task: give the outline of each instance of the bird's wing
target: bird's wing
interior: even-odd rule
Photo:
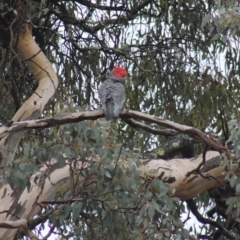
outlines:
[[[114,88],[111,94],[113,99],[114,103],[120,106],[122,106],[125,99],[125,88],[123,83],[119,82],[118,82],[114,84]]]
[[[111,94],[113,90],[113,85],[112,87],[111,81],[107,80],[106,80],[100,85],[99,89],[98,94],[99,92],[99,97],[103,105],[105,103],[107,99],[111,98]]]
[[[122,83],[119,82],[114,84],[114,89],[112,93],[112,97],[114,105],[114,107],[113,114],[115,118],[118,118],[120,113],[121,113],[123,109],[123,105],[125,98],[125,89],[123,83]]]

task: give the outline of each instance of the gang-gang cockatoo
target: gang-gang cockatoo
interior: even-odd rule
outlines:
[[[99,90],[99,95],[103,110],[107,121],[110,121],[114,119],[118,118],[123,109],[123,105],[125,98],[125,90],[124,83],[127,75],[127,71],[122,67],[117,66],[110,72],[107,79],[100,85]]]

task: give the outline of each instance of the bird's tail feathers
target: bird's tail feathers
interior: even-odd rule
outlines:
[[[107,99],[106,104],[105,119],[108,121],[110,121],[114,119],[115,118],[114,116],[114,112],[113,114],[114,110],[114,105],[112,101],[113,100],[108,100]]]
[[[123,110],[122,107],[119,106],[115,104],[114,106],[113,113],[114,118],[119,118],[119,115],[122,111]]]

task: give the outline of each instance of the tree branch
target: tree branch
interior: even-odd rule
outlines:
[[[104,28],[109,25],[113,24],[126,23],[134,19],[139,11],[148,5],[151,1],[152,0],[146,0],[131,9],[129,9],[127,14],[120,16],[116,17],[118,18],[105,19],[101,21],[96,22],[97,25],[93,26],[88,26],[90,25],[94,25],[92,24],[87,25],[87,22],[84,20],[77,20],[74,18],[70,16],[65,14],[61,14],[53,9],[50,10],[49,13],[54,14],[66,24],[71,24],[79,26],[82,29],[92,34]],[[83,5],[86,4],[87,1],[83,1]]]
[[[20,220],[13,221],[5,220],[7,221],[0,222],[0,228],[12,228],[10,229],[16,228],[20,228],[21,231],[27,236],[34,240],[38,240],[38,237],[29,230],[27,223],[28,223],[26,219],[18,219]]]
[[[195,128],[180,124],[164,119],[154,116],[149,115],[145,113],[140,112],[131,110],[124,109],[120,116],[123,120],[127,122],[133,118],[136,119],[154,123],[165,127],[170,128],[182,133],[186,134],[195,139],[202,142],[221,153],[225,153],[228,158],[231,159],[234,157],[231,151],[225,147],[216,139],[211,136],[206,134]],[[14,123],[9,127],[5,126],[0,128],[0,138],[2,138],[7,134],[18,131],[23,130],[30,128],[34,129],[39,128],[47,128],[69,123],[78,122],[88,120],[95,120],[104,116],[102,109],[101,110],[93,111],[89,112],[89,111],[77,113],[71,113],[55,118],[42,119],[29,121],[25,121]],[[147,131],[154,131],[150,127],[146,127],[146,126],[139,122],[131,122],[131,123],[137,124]],[[155,133],[157,132],[155,129]]]
[[[125,15],[117,18],[115,19],[107,19],[102,21],[96,26],[92,28],[94,32],[95,32],[101,29],[106,27],[106,25],[114,24],[118,23],[125,23],[129,21],[134,19],[139,11],[149,4],[153,0],[145,0],[135,7],[130,10],[129,10],[128,14]]]
[[[85,158],[83,163],[80,159],[66,163],[65,167],[59,167],[57,159],[51,159],[51,161],[41,166],[37,172],[30,178],[31,186],[30,192],[27,187],[18,194],[18,189],[12,190],[9,184],[0,189],[0,196],[5,196],[1,199],[0,212],[0,221],[5,222],[7,220],[11,220],[11,215],[2,211],[7,205],[9,210],[16,207],[14,206],[20,206],[24,203],[25,206],[31,206],[26,208],[23,207],[18,213],[19,218],[31,220],[37,214],[42,210],[38,203],[46,203],[50,198],[54,190],[53,185],[57,185],[60,189],[64,185],[65,188],[66,181],[70,176],[70,165],[76,169],[87,169],[93,161],[97,165],[101,160],[98,155],[92,155],[88,163]],[[226,173],[224,167],[219,166],[202,173],[205,176],[214,176],[218,181],[211,178],[203,178],[199,175],[195,175],[188,178],[185,177],[188,172],[196,168],[196,167],[202,160],[202,155],[191,159],[174,159],[169,161],[165,161],[160,159],[151,159],[144,161],[142,165],[137,168],[140,174],[143,179],[152,179],[156,178],[161,180],[167,184],[175,192],[174,195],[182,200],[191,199],[200,193],[212,188],[215,188],[219,186],[219,182],[225,184],[227,181],[224,174]],[[216,159],[220,159],[220,154],[215,151],[210,151],[206,153],[206,162],[211,161],[216,161]],[[44,180],[44,184],[41,186],[33,180],[43,172],[48,173],[46,178]],[[130,159],[120,159],[120,161],[133,161]],[[160,188],[154,191],[161,192]],[[14,201],[12,201],[12,196],[14,196]],[[97,179],[93,179],[92,181],[97,181]]]
[[[203,217],[198,211],[198,209],[196,205],[192,199],[186,201],[189,208],[194,215],[197,219],[197,220],[203,224],[209,224],[216,227],[221,230],[222,234],[227,237],[231,240],[236,240],[236,238],[229,233],[222,225],[216,222],[209,219]]]
[[[75,0],[75,2],[77,2],[82,5],[87,7],[101,10],[119,11],[123,11],[124,9],[124,5],[119,6],[115,6],[103,5],[90,3],[92,2],[88,0],[83,0],[77,1]],[[58,1],[50,0],[52,1],[50,2],[60,2]],[[69,2],[69,0],[64,0],[66,1],[61,1],[64,2]]]
[[[179,124],[168,120],[153,116],[148,115],[148,114],[130,110],[124,110],[120,116],[120,117],[124,119],[127,118],[132,118],[146,121],[158,124],[165,127],[174,129],[175,130],[182,133],[186,134],[195,139],[202,142],[216,150],[220,152],[221,153],[225,153],[228,158],[231,159],[234,157],[230,150],[225,147],[216,139],[209,135],[207,135],[198,129],[184,125]]]
[[[17,43],[17,51],[20,57],[28,66],[33,75],[38,82],[38,87],[32,95],[21,107],[16,113],[12,119],[10,123],[31,119],[37,119],[51,100],[55,93],[58,86],[58,79],[54,70],[51,64],[39,47],[36,43],[32,36],[32,31],[31,27],[27,24],[25,24],[24,32],[19,34],[18,40],[14,39]],[[16,132],[9,132],[4,135],[4,137],[1,137],[0,144],[0,164],[5,167],[6,160],[6,156],[10,156],[12,153],[12,160],[14,156],[14,151],[25,132],[26,131],[18,131]]]
[[[179,134],[177,135],[172,137],[172,136],[168,138],[166,143],[162,144],[157,148],[150,152],[149,151],[150,156],[151,156],[163,159],[170,159],[180,154],[184,158],[192,158],[194,155],[194,144],[196,143],[200,143],[200,142],[195,140],[184,134],[177,133]]]
[[[129,118],[128,119],[124,119],[125,122],[131,126],[135,128],[139,128],[152,134],[157,135],[170,136],[174,136],[178,134],[178,132],[172,129],[156,129],[149,126],[133,119]]]

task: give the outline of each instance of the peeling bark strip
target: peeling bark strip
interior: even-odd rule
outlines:
[[[51,64],[39,47],[36,43],[32,36],[32,30],[29,24],[25,24],[25,31],[18,36],[17,47],[17,52],[19,56],[28,66],[31,72],[34,76],[38,82],[38,87],[32,95],[21,107],[17,112],[12,119],[12,122],[16,122],[26,120],[37,119],[45,109],[47,105],[52,99],[57,89],[58,85],[58,79],[56,74]],[[6,163],[6,156],[12,154],[14,159],[14,152],[26,130],[22,130],[24,131],[11,132],[5,134],[1,136],[0,147],[0,151],[3,157],[1,161],[1,165],[4,166]]]

